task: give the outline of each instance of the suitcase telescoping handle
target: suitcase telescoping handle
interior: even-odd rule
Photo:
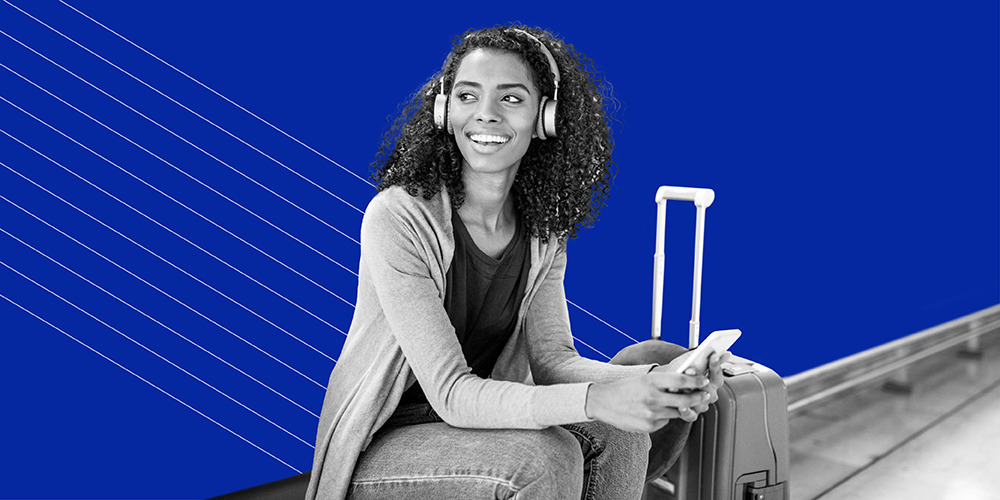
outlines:
[[[696,207],[694,270],[692,298],[692,315],[689,324],[689,348],[697,347],[699,338],[700,303],[705,213],[714,200],[715,194],[712,189],[666,186],[662,186],[657,190],[655,199],[657,207],[656,246],[654,257],[654,281],[652,339],[659,339],[661,330],[664,263],[664,248],[666,200],[693,201]]]

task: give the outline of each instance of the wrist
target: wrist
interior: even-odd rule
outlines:
[[[598,420],[597,414],[599,413],[600,401],[603,396],[603,387],[596,383],[591,383],[588,387],[585,404],[585,413],[587,418],[591,420]]]

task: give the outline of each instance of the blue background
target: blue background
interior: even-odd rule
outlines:
[[[353,309],[361,211],[375,191],[362,178],[400,104],[439,68],[453,37],[468,28],[515,21],[551,29],[591,57],[615,88],[618,176],[600,222],[571,243],[567,294],[580,353],[599,360],[649,335],[655,187],[666,184],[714,188],[718,198],[708,213],[701,331],[737,327],[745,333],[733,350],[788,376],[1000,302],[1000,170],[998,166],[997,5],[993,2],[670,2],[653,8],[629,2],[540,6],[492,3],[457,4],[220,1],[122,2],[75,0],[68,3],[282,130],[267,125],[56,0],[9,1],[0,10],[0,97],[0,139],[0,376],[4,409],[0,434],[2,498],[202,498],[307,471],[326,379],[340,351]],[[689,309],[693,207],[670,204],[664,338],[685,344]],[[146,149],[148,153],[14,74],[18,73]],[[150,85],[144,85],[53,31],[60,32]],[[195,116],[150,87],[206,118]]]

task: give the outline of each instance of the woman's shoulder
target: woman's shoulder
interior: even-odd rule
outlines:
[[[367,211],[374,210],[414,210],[427,209],[450,204],[446,189],[443,187],[429,199],[423,196],[422,192],[418,190],[412,193],[404,186],[394,185],[383,189],[376,194],[369,203]]]
[[[450,225],[451,210],[449,197],[444,187],[428,200],[419,192],[411,194],[404,186],[389,186],[377,193],[369,203],[366,209],[364,219],[370,223],[382,224],[394,220],[422,221],[422,224],[441,225]]]

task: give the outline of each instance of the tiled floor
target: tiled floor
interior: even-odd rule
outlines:
[[[793,416],[790,420],[791,450],[791,500],[813,500],[868,499],[883,500],[924,498],[977,500],[1000,500],[1000,461],[996,458],[1000,445],[1000,341],[995,334],[984,346],[984,356],[977,360],[961,358],[954,353],[945,353],[911,368],[912,394],[884,391],[879,384],[862,388],[851,394]]]

